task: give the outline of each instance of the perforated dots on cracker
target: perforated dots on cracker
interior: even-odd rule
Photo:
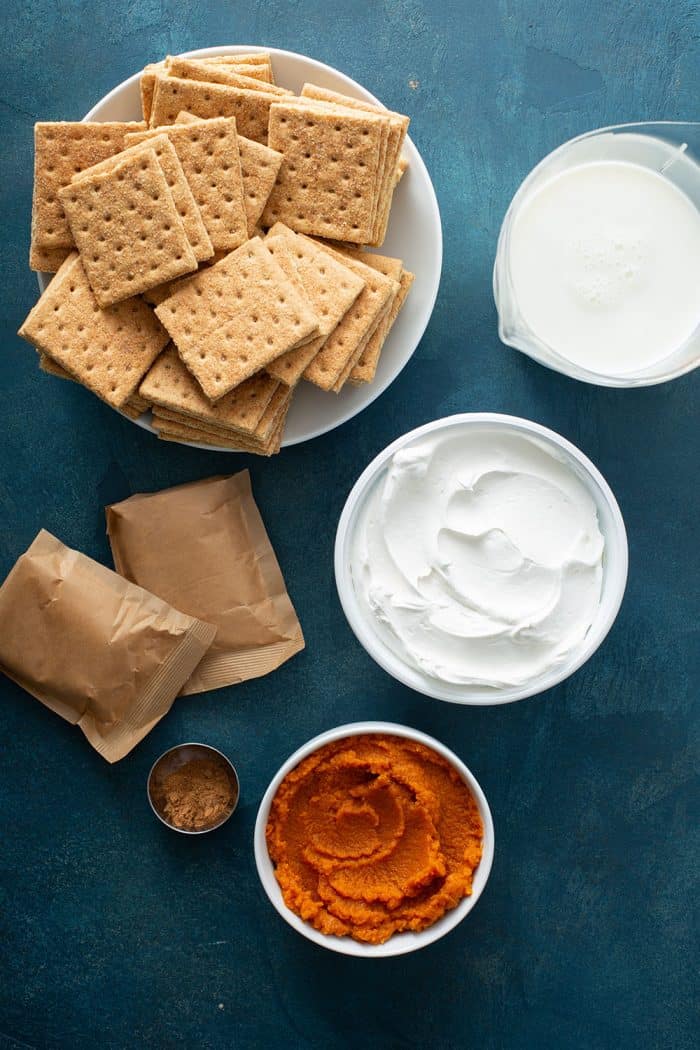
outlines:
[[[215,84],[156,74],[153,100],[150,121],[152,127],[174,123],[180,111],[185,110],[197,116],[209,119],[222,116],[235,116],[239,134],[267,145],[267,132],[270,108],[276,97],[264,91],[254,91],[221,84]]]
[[[284,154],[278,177],[263,214],[262,225],[269,226],[280,220],[295,231],[355,243],[366,243],[372,238],[377,196],[380,184],[380,159],[382,136],[386,134],[385,120],[374,114],[348,111],[338,112],[305,104],[277,102],[270,109],[269,146]]]
[[[253,237],[277,177],[283,159],[280,153],[262,144],[239,135],[238,140],[243,188],[243,198],[249,237]],[[204,123],[203,119],[182,110],[177,117],[177,124]]]
[[[198,122],[168,125],[127,136],[128,143],[153,143],[166,135],[178,157],[214,250],[232,250],[248,239],[248,219],[244,203],[244,194],[238,138],[235,118],[217,118]]]
[[[312,102],[319,102],[336,107],[348,108],[377,114],[384,117],[388,121],[386,141],[382,159],[383,175],[376,208],[373,236],[367,243],[376,246],[381,245],[385,237],[394,188],[405,170],[406,162],[401,163],[400,154],[410,121],[407,116],[387,110],[383,107],[312,84],[307,83],[302,87],[301,97]]]
[[[239,142],[244,193],[244,201],[248,222],[248,231],[251,236],[259,223],[270,195],[275,184],[283,159],[279,152],[267,146],[241,136]]]
[[[38,122],[34,129],[34,181],[32,211],[32,231],[30,255],[30,268],[55,273],[75,244],[58,195],[61,188],[69,184],[74,175],[122,150],[127,133],[143,129],[145,125],[141,122]]]
[[[311,304],[319,319],[320,338],[311,345],[294,350],[267,366],[269,373],[292,386],[297,382],[365,287],[364,278],[350,269],[338,258],[332,256],[313,241],[298,235],[279,222],[270,231],[265,243],[276,257],[280,246],[287,252]]]
[[[168,57],[165,64],[167,73],[172,76],[212,83],[264,91],[281,97],[286,96],[292,96],[293,92],[268,82],[257,80],[253,78],[239,66],[233,66],[227,63],[213,63],[200,60],[175,57]]]
[[[60,191],[61,200],[91,286],[99,305],[104,307],[135,295],[197,268],[197,261],[155,152],[151,149],[133,153],[109,170],[83,178]]]
[[[352,384],[368,383],[374,380],[379,360],[385,341],[401,310],[414,280],[414,274],[403,269],[399,278],[399,289],[391,305],[385,318],[372,335],[349,374],[348,379]]]
[[[149,307],[139,298],[130,299],[103,310],[98,306],[79,256],[75,251],[68,257],[19,330],[19,334],[68,373],[114,407],[119,408],[133,395],[141,380],[167,341],[167,335]]]
[[[254,80],[269,84],[274,82],[269,53],[251,55],[230,55],[205,57],[200,60],[207,66],[227,68],[240,73]],[[166,64],[164,60],[156,63],[151,63],[145,66],[140,79],[140,90],[143,116],[145,121],[150,121],[156,76],[166,72]]]
[[[186,234],[198,262],[202,262],[212,257],[214,250],[197,203],[189,184],[176,150],[167,135],[155,131],[147,143],[140,139],[136,142],[134,135],[143,135],[144,131],[125,135],[125,149],[120,153],[76,175],[71,181],[75,183],[102,172],[109,171],[132,155],[151,149],[155,152],[160,166],[165,177]]]
[[[216,425],[245,434],[253,434],[258,427],[279,385],[277,381],[264,373],[251,377],[213,405],[206,398],[197,382],[181,360],[174,347],[170,345],[158,358],[142,381],[139,394],[147,401],[166,411],[211,425]]]
[[[334,390],[341,379],[347,378],[350,368],[355,364],[388,304],[398,292],[398,282],[373,269],[357,259],[342,255],[326,245],[320,244],[320,248],[331,256],[339,259],[350,269],[365,280],[365,287],[351,307],[331,334],[317,356],[306,369],[304,378],[325,390]]]
[[[269,375],[279,380],[291,389],[298,383],[309,363],[313,360],[325,341],[326,335],[319,335],[304,342],[277,358],[266,366]],[[310,300],[301,281],[291,246],[281,237],[267,237],[265,241],[266,246],[287,276],[310,303]]]
[[[219,263],[200,272],[156,308],[156,313],[169,332],[184,362],[194,375],[208,398],[214,402],[276,358],[317,332],[317,318],[300,296],[261,241],[257,237],[230,254]]]

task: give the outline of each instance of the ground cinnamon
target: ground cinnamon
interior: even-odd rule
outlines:
[[[232,782],[223,764],[209,758],[190,759],[171,772],[163,776],[153,787],[153,798],[157,807],[168,822],[185,830],[201,830],[216,824],[232,809],[236,801]]]

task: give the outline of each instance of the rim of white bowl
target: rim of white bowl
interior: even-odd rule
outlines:
[[[254,832],[254,850],[257,872],[264,890],[275,909],[290,926],[315,944],[338,953],[363,958],[383,958],[411,953],[437,941],[457,926],[472,910],[484,890],[492,868],[495,846],[495,837],[492,815],[485,795],[475,776],[458,756],[438,740],[420,731],[398,723],[379,721],[362,721],[339,726],[319,734],[297,749],[283,764],[270,782],[259,806]],[[472,893],[432,925],[421,931],[396,934],[382,944],[374,945],[321,933],[285,905],[267,848],[265,832],[272,800],[285,776],[305,758],[329,742],[363,734],[387,734],[417,741],[437,752],[453,766],[470,789],[476,801],[484,828],[482,858],[474,874]]]
[[[441,219],[436,193],[430,175],[419,151],[410,137],[406,135],[404,147],[409,156],[409,164],[421,171],[426,180],[429,191],[427,202],[430,208],[437,237],[438,262],[434,279],[434,285],[428,298],[420,332],[411,340],[413,344],[403,364],[392,376],[384,381],[375,381],[369,386],[368,399],[363,404],[349,408],[341,415],[331,428],[321,425],[305,437],[281,442],[283,448],[310,441],[343,425],[369,407],[398,377],[412,358],[427,328],[433,313],[440,285],[443,257],[443,241]],[[298,52],[278,48],[255,45],[238,44],[213,46],[182,52],[180,57],[201,57],[239,53],[262,52],[306,61],[319,70],[340,78],[347,87],[354,89],[369,100],[385,109],[384,104],[361,84],[336,68]],[[82,119],[83,123],[95,119],[94,114],[126,88],[140,80],[141,70],[114,87],[94,105]],[[187,446],[210,452],[226,452],[231,453],[231,449],[194,442],[182,442]],[[120,412],[124,416],[141,428],[155,434],[153,427],[142,417],[134,420]],[[40,279],[42,275],[37,274],[40,291],[44,290]]]
[[[432,421],[399,437],[373,459],[360,476],[349,493],[338,523],[334,555],[335,580],[339,598],[348,623],[356,638],[374,661],[394,678],[415,691],[431,698],[466,706],[493,706],[516,702],[539,694],[557,685],[574,673],[594,654],[608,634],[618,614],[626,588],[629,557],[626,531],[622,515],[612,490],[600,472],[582,451],[557,432],[524,418],[496,413],[463,413]],[[360,607],[352,580],[348,550],[359,509],[370,488],[395,452],[427,433],[465,423],[470,424],[500,426],[536,436],[564,452],[580,480],[587,480],[590,492],[597,492],[610,515],[613,527],[612,535],[604,534],[603,577],[612,587],[611,598],[599,606],[599,614],[583,640],[573,651],[570,657],[543,675],[520,687],[499,688],[446,686],[430,680],[401,660],[371,628],[369,619]]]

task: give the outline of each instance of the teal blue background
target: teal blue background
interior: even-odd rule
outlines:
[[[215,2],[28,0],[3,8],[2,94],[3,342],[1,354],[0,579],[42,526],[108,564],[103,505],[126,496],[250,465],[257,498],[306,633],[308,649],[268,679],[180,701],[136,751],[112,768],[93,752],[81,735],[7,680],[0,680],[1,798],[0,1046],[55,1048],[285,1047],[448,1048],[688,1048],[693,1045],[698,883],[698,373],[658,388],[621,392],[576,384],[499,345],[489,279],[498,229],[510,197],[530,167],[561,140],[596,126],[629,120],[699,118],[700,17],[697,3],[548,0],[357,2]],[[117,82],[167,52],[224,43],[258,43],[301,51],[338,67],[413,119],[411,133],[432,174],[445,226],[445,267],[434,317],[412,362],[378,402],[333,434],[263,461],[162,445],[82,390],[39,374],[34,351],[13,335],[38,293],[27,264],[34,120],[79,118]],[[604,646],[573,678],[540,698],[499,709],[461,709],[427,700],[395,683],[372,663],[350,634],[337,601],[332,574],[333,532],[346,495],[363,466],[396,436],[435,417],[472,409],[527,415],[561,432],[592,458],[613,486],[629,529],[631,576],[621,614]],[[498,846],[491,881],[471,917],[442,942],[412,957],[368,963],[323,952],[294,933],[269,906],[255,875],[251,842],[256,807],[271,776],[291,751],[324,728],[369,717],[415,725],[449,744],[476,773],[492,805]],[[192,737],[218,745],[234,759],[242,780],[242,806],[227,828],[199,840],[182,839],[156,824],[145,802],[145,777],[154,758],[168,746]]]

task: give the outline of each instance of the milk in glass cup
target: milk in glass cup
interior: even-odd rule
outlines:
[[[700,164],[700,123],[662,122],[611,126],[572,139],[544,158],[523,182],[509,207],[500,232],[493,279],[501,340],[550,367],[578,379],[602,385],[626,387],[656,384],[688,372],[700,363]]]

